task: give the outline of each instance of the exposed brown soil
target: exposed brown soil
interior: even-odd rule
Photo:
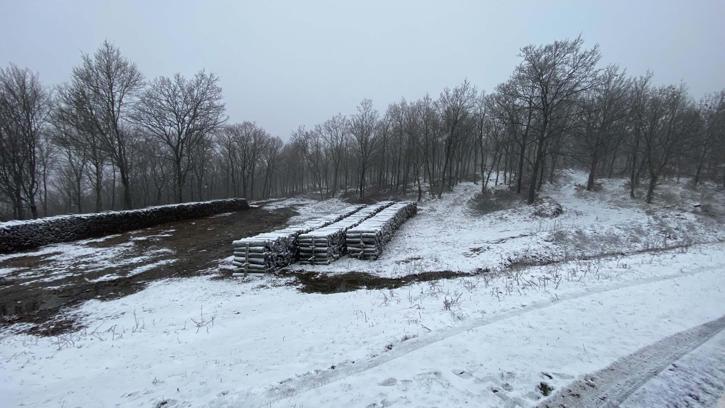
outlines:
[[[71,307],[90,299],[114,299],[139,291],[152,281],[167,278],[193,276],[210,272],[218,266],[220,260],[231,255],[231,240],[270,230],[283,225],[297,212],[290,208],[271,211],[255,208],[198,219],[172,222],[141,230],[131,231],[101,239],[48,246],[0,261],[0,268],[12,268],[11,272],[0,278],[0,327],[16,323],[33,323],[28,332],[40,335],[54,335],[77,328],[75,321],[58,313],[62,308]],[[144,270],[143,266],[158,262],[158,266]]]
[[[294,278],[293,284],[300,284],[299,290],[306,293],[318,293],[327,294],[345,292],[363,289],[371,289],[375,290],[386,289],[393,289],[419,282],[424,282],[445,279],[452,279],[472,275],[468,273],[449,271],[443,271],[425,272],[398,277],[382,277],[363,272],[350,272],[333,274],[299,271],[283,271],[277,273],[276,276],[290,277]]]

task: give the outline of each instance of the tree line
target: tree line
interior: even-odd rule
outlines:
[[[362,200],[371,194],[416,194],[419,200],[425,195],[439,198],[462,180],[477,182],[485,195],[495,186],[504,184],[533,204],[543,184],[553,181],[559,168],[575,166],[589,171],[586,189],[596,189],[598,177],[628,177],[630,197],[651,202],[659,182],[668,177],[687,177],[696,185],[706,180],[725,186],[725,90],[694,100],[683,85],[655,86],[651,74],[630,77],[620,66],[601,66],[599,47],[586,48],[581,37],[521,48],[520,61],[509,78],[487,94],[466,81],[433,97],[391,103],[384,112],[378,112],[369,99],[363,100],[351,115],[336,114],[321,124],[296,129],[286,143],[252,122],[229,123],[217,75],[201,71],[191,77],[177,75],[146,80],[137,67],[106,41],[92,54],[84,54],[68,82],[53,88],[45,87],[31,70],[12,65],[0,70],[0,217],[19,219],[63,213],[125,209],[167,203],[243,196],[253,200],[307,193],[323,198],[346,194]]]

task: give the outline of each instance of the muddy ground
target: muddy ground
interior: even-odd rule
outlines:
[[[75,306],[89,299],[115,299],[138,291],[154,280],[216,272],[222,259],[232,255],[231,240],[253,235],[285,225],[288,219],[297,212],[293,209],[287,208],[270,211],[259,208],[252,208],[243,211],[221,214],[205,218],[167,223],[153,227],[100,238],[44,246],[36,250],[0,256],[0,327],[18,323],[29,323],[27,332],[40,335],[52,335],[76,329],[74,321],[58,313],[63,308]]]
[[[453,271],[438,271],[424,272],[398,277],[383,277],[364,272],[350,272],[320,273],[301,270],[284,269],[276,273],[275,276],[285,278],[292,278],[290,284],[298,286],[300,291],[306,293],[316,293],[329,294],[353,291],[363,289],[374,290],[393,289],[421,282],[427,282],[445,279],[454,279],[473,275],[468,273]]]

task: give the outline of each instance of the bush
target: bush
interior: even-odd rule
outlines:
[[[563,209],[560,203],[553,199],[548,197],[544,197],[537,200],[534,206],[534,210],[533,214],[538,217],[547,218],[555,218],[563,213]]]
[[[482,215],[497,211],[508,209],[514,207],[522,202],[522,197],[513,191],[509,190],[492,190],[485,193],[480,193],[470,200],[468,206],[477,213]]]

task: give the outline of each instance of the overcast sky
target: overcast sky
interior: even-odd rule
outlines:
[[[284,139],[300,124],[315,125],[338,113],[352,113],[362,98],[371,98],[380,111],[393,100],[418,98],[427,93],[436,96],[444,86],[454,86],[467,78],[479,88],[490,90],[509,76],[518,59],[518,49],[529,43],[541,44],[582,34],[588,46],[600,44],[604,63],[617,63],[636,75],[652,70],[658,83],[687,83],[694,97],[725,88],[725,1],[619,1],[358,1],[122,1],[76,0],[72,1],[0,0],[0,63],[4,66],[11,62],[38,72],[43,82],[52,86],[67,81],[82,52],[93,52],[105,38],[117,45],[125,56],[135,62],[147,78],[178,73],[189,75],[203,68],[220,76],[230,121],[252,120]]]

